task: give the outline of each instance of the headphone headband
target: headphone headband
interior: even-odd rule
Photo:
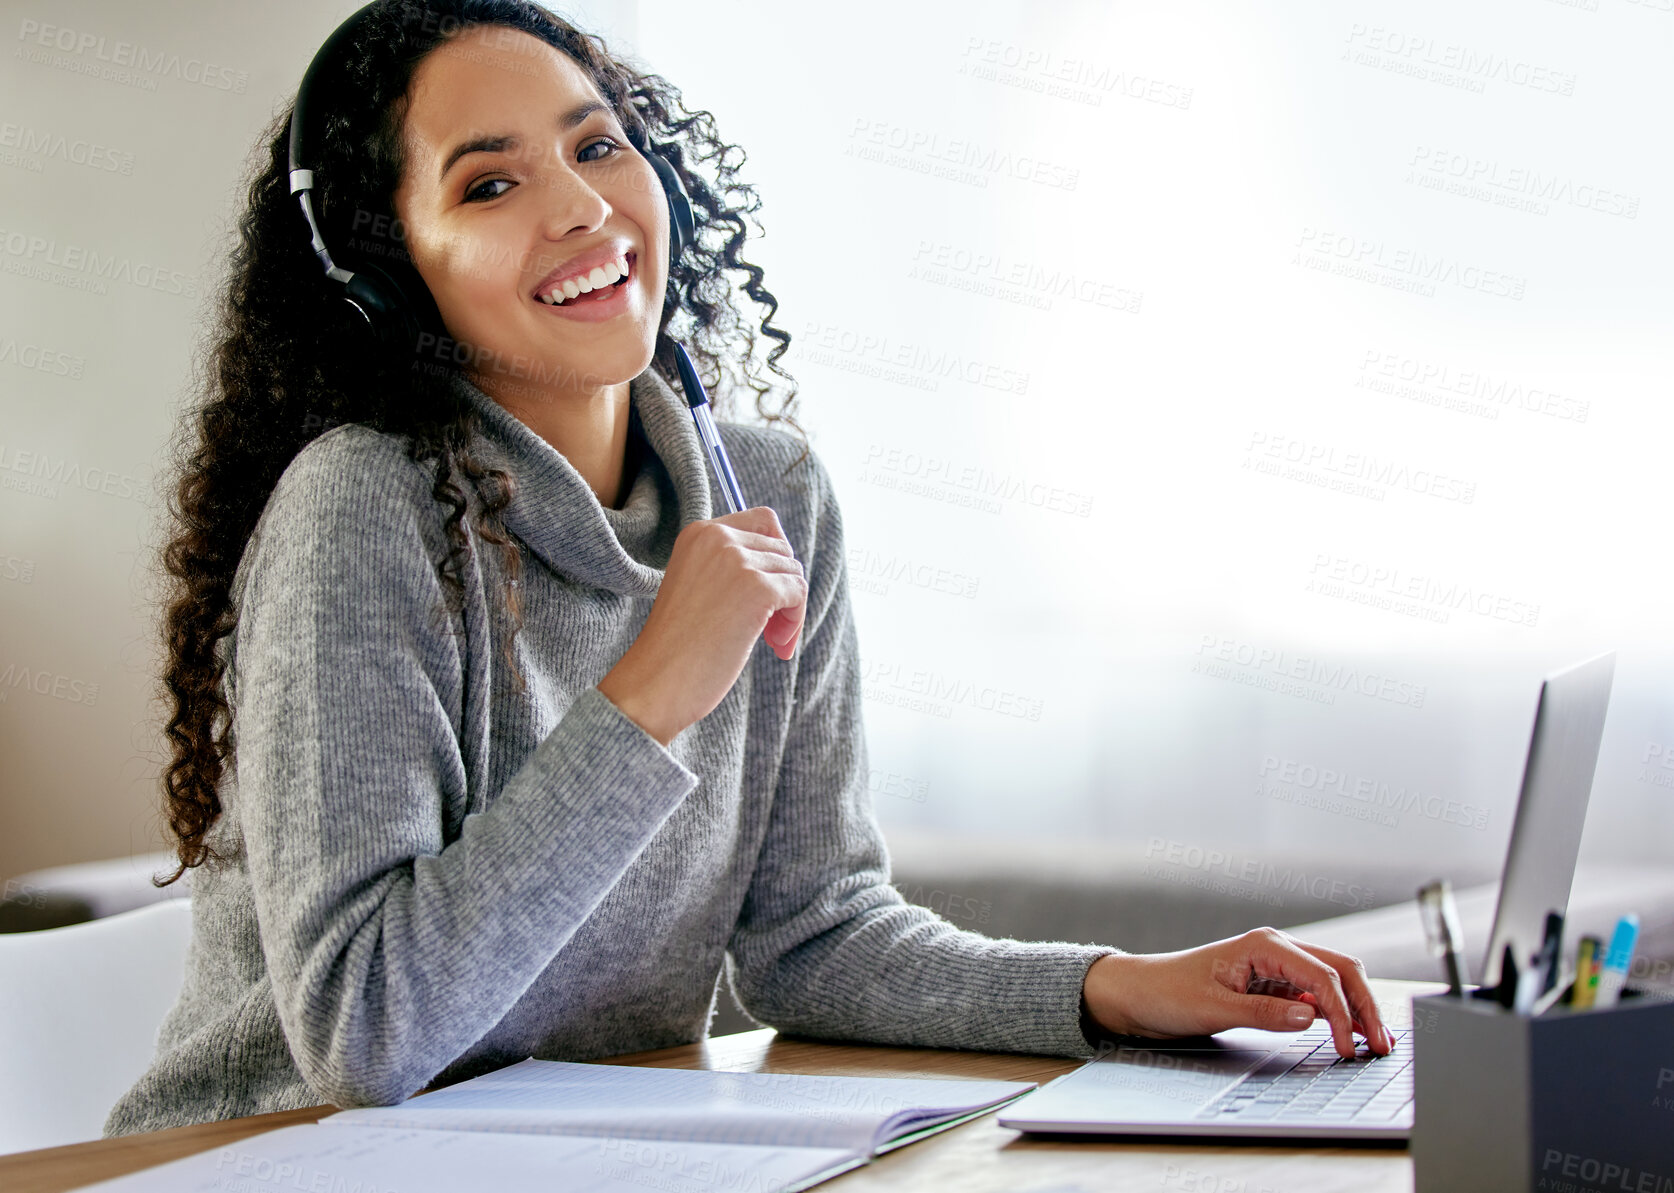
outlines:
[[[325,40],[311,61],[299,85],[295,107],[289,131],[289,169],[292,174],[307,169],[306,163],[316,160],[314,122],[304,116],[312,113],[315,107],[313,97],[320,89],[320,77],[340,63],[355,33],[367,23],[376,5],[367,4],[342,22]],[[293,177],[292,194],[299,189]]]
[[[349,44],[379,6],[370,2],[342,22],[324,41],[307,68],[298,89],[289,128],[288,151],[288,186],[298,200],[309,232],[313,251],[328,279],[343,286],[342,298],[356,311],[378,343],[398,353],[415,351],[428,322],[440,333],[441,320],[432,296],[412,265],[396,261],[387,269],[368,262],[348,270],[333,260],[317,222],[312,202],[321,125],[314,115],[319,96],[333,81],[329,74],[340,67]],[[647,141],[643,149],[630,138],[630,145],[652,165],[667,199],[669,214],[670,277],[674,263],[695,241],[695,223],[689,198],[673,165]]]

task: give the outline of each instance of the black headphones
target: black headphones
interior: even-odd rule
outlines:
[[[385,267],[365,261],[352,271],[336,264],[325,244],[312,209],[313,170],[306,164],[315,160],[311,130],[319,127],[312,117],[315,104],[312,97],[323,88],[321,82],[378,4],[373,2],[350,16],[326,39],[308,67],[299,86],[289,129],[289,188],[299,199],[315,254],[329,279],[343,286],[341,297],[361,317],[377,344],[399,354],[416,351],[426,330],[440,332],[441,322],[434,300],[414,268],[402,260]],[[669,206],[670,268],[694,241],[694,219],[689,198],[674,167],[655,149],[642,148],[630,138],[633,148],[649,161],[659,178]]]

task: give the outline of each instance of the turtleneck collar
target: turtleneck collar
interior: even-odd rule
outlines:
[[[713,517],[712,490],[703,446],[686,403],[652,367],[630,381],[630,435],[642,439],[641,463],[622,510],[605,507],[573,465],[544,439],[461,374],[452,379],[456,393],[478,412],[483,442],[477,458],[486,465],[508,469],[517,478],[517,496],[501,514],[506,527],[552,570],[577,583],[631,597],[656,596],[677,534],[688,523]]]

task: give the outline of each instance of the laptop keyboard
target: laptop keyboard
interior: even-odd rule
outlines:
[[[1196,1114],[1199,1120],[1349,1123],[1389,1123],[1413,1100],[1413,1071],[1408,1029],[1392,1029],[1395,1045],[1389,1056],[1341,1059],[1328,1032],[1323,1039],[1304,1037],[1275,1054]]]

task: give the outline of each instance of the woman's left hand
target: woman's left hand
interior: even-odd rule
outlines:
[[[1203,1035],[1239,1026],[1292,1032],[1308,1026],[1319,1013],[1329,1021],[1338,1054],[1355,1056],[1354,1032],[1363,1035],[1374,1053],[1387,1054],[1394,1044],[1382,1022],[1361,962],[1351,956],[1320,946],[1306,944],[1277,929],[1261,927],[1235,937],[1168,954],[1109,954],[1091,964],[1082,990],[1088,1012],[1099,1025],[1114,1033],[1154,1038]]]

